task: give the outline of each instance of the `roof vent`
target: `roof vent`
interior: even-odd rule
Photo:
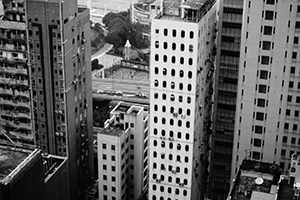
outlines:
[[[255,181],[256,184],[258,185],[262,185],[264,181],[261,177],[258,177]]]

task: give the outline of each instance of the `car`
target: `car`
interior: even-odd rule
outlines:
[[[117,91],[116,90],[115,95],[119,96],[123,96],[123,92],[121,91]]]
[[[98,94],[102,94],[105,93],[101,90],[97,90],[96,93]]]
[[[140,92],[138,93],[136,93],[135,96],[137,97],[144,98],[148,98],[148,95]]]

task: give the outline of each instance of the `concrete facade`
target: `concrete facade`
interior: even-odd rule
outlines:
[[[3,1],[5,11],[0,26],[2,31],[0,56],[1,75],[4,81],[1,85],[1,135],[2,143],[10,142],[22,146],[39,147],[43,152],[61,156],[68,157],[69,173],[69,179],[71,191],[70,195],[72,199],[82,198],[93,174],[92,100],[90,53],[90,26],[89,9],[77,6],[77,0],[57,1],[28,0],[30,1]]]
[[[121,102],[109,113],[111,118],[106,121],[104,129],[98,133],[98,163],[99,179],[103,181],[99,181],[99,200],[112,199],[130,199],[134,200],[138,199],[141,194],[147,190],[148,182],[148,119],[148,113],[143,110],[145,108]]]
[[[235,128],[231,176],[233,178],[244,157],[279,164],[285,173],[289,167],[290,158],[294,153],[299,152],[300,139],[297,133],[299,132],[299,111],[298,107],[300,102],[299,91],[299,53],[300,7],[299,2],[290,0],[286,1],[281,0],[251,1],[244,1],[243,22],[241,41],[241,47],[238,88],[235,124]]]
[[[171,2],[166,1],[162,2],[157,1],[152,4],[150,13],[155,16],[152,20],[151,25],[150,89],[150,144],[149,185],[149,199],[203,199],[206,188],[208,160],[209,155],[208,148],[210,143],[213,84],[215,55],[213,54],[217,13],[217,3],[213,1],[204,1],[198,2],[194,1],[184,2],[179,1]]]

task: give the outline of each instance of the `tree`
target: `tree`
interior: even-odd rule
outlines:
[[[106,26],[108,27],[109,22],[116,17],[116,13],[110,12],[108,13],[103,17],[102,21],[105,25]]]

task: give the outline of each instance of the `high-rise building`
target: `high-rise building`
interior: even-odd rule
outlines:
[[[196,1],[190,0],[188,1],[156,1],[151,6],[151,14],[156,13],[151,23],[150,94],[150,137],[149,190],[149,199],[203,199],[206,188],[208,161],[208,148],[211,132],[213,83],[215,59],[215,47],[217,11],[218,6],[216,1],[211,0]]]
[[[42,151],[51,154],[68,157],[71,199],[82,197],[90,179],[93,175],[92,118],[92,90],[91,86],[90,49],[89,31],[90,27],[89,10],[83,7],[78,7],[76,0],[61,1],[57,0],[50,1],[36,0],[13,0],[11,1],[3,1],[4,15],[0,21],[1,35],[0,58],[1,78],[0,82],[1,114],[1,139],[17,144],[41,147]]]
[[[300,137],[298,133],[300,128],[299,121],[299,112],[300,98],[299,91],[300,87],[299,78],[299,64],[300,58],[299,53],[300,13],[300,5],[298,1],[288,0],[277,0],[253,1],[245,0],[244,3],[240,58],[237,101],[236,108],[235,129],[232,162],[232,171],[231,175],[233,178],[242,160],[246,158],[278,163],[285,173],[288,168],[290,158],[295,152],[299,152]]]
[[[33,146],[35,138],[32,128],[31,97],[30,99],[30,84],[27,57],[27,46],[25,10],[25,1],[2,1],[4,13],[0,20],[0,98],[0,111],[1,115],[0,120],[0,137],[1,141],[10,142],[11,139],[16,143],[20,143],[23,145]]]
[[[233,145],[233,141],[235,118],[236,103],[238,83],[238,79],[240,47],[242,25],[243,13],[243,0],[236,0],[230,1],[220,1],[218,29],[217,56],[216,58],[215,93],[212,142],[210,165],[210,177],[208,195],[211,199],[220,200],[226,199],[230,187],[231,167]]]
[[[106,121],[103,129],[97,133],[98,143],[98,160],[99,182],[99,199],[102,200],[110,199],[129,200],[136,200],[147,190],[148,182],[148,128],[148,120],[149,116],[147,112],[145,112],[143,107],[122,102],[119,102],[116,106],[110,113],[110,118]]]

